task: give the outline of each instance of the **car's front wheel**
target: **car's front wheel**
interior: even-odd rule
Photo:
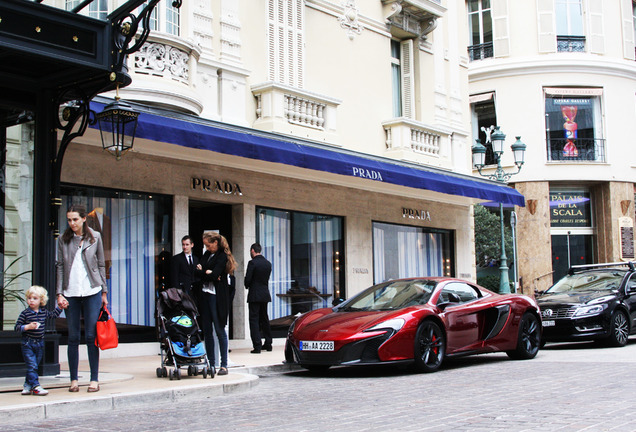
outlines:
[[[446,343],[444,333],[438,324],[430,320],[425,320],[418,327],[414,343],[414,355],[415,365],[418,371],[427,373],[437,371],[441,365],[445,355]]]
[[[629,323],[627,317],[625,313],[621,311],[615,311],[612,316],[611,321],[610,335],[607,340],[608,345],[615,347],[622,347],[626,345],[628,340],[629,332]]]
[[[522,317],[519,326],[517,345],[516,349],[511,351],[507,351],[507,355],[512,359],[518,360],[533,359],[537,354],[541,345],[541,326],[537,317],[533,313],[526,312]]]

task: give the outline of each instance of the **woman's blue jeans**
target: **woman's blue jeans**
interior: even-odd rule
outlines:
[[[99,292],[95,294],[87,297],[67,297],[69,304],[66,313],[68,328],[68,349],[67,351],[70,375],[71,381],[78,380],[79,348],[81,333],[80,315],[84,317],[84,327],[90,371],[90,381],[98,381],[99,357],[99,348],[95,345],[96,331],[96,324],[102,304],[102,294]]]
[[[225,324],[220,323],[216,307],[216,295],[203,292],[201,295],[201,317],[205,343],[206,351],[209,363],[212,368],[215,364],[215,359],[213,331],[215,332],[219,341],[220,361],[220,367],[227,368],[228,348],[228,339],[225,330]]]
[[[38,367],[42,360],[44,351],[44,338],[37,339],[26,336],[23,336],[22,341],[22,353],[26,368],[26,375],[24,385],[24,387],[32,389],[39,385]]]

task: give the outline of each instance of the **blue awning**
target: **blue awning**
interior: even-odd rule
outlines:
[[[139,121],[136,137],[161,142],[192,148],[207,150],[224,154],[295,166],[308,169],[361,178],[397,185],[496,202],[524,206],[524,197],[514,189],[495,182],[393,160],[386,158],[373,157],[359,153],[303,142],[250,129],[221,124],[186,115],[181,118],[168,117],[146,112],[139,115]],[[100,113],[103,109],[103,104],[92,102],[92,109]]]

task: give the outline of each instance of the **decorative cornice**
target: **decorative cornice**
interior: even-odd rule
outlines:
[[[489,79],[552,73],[581,73],[612,76],[632,79],[636,79],[636,61],[620,61],[603,57],[572,54],[568,55],[527,57],[521,58],[492,59],[470,62],[468,72],[469,84]]]

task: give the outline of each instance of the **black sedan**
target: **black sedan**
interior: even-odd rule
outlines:
[[[636,333],[636,270],[633,262],[624,263],[601,264],[572,267],[567,275],[538,297],[537,301],[541,312],[543,327],[543,342],[591,340],[602,341],[611,346],[621,347],[627,344],[629,334]]]

